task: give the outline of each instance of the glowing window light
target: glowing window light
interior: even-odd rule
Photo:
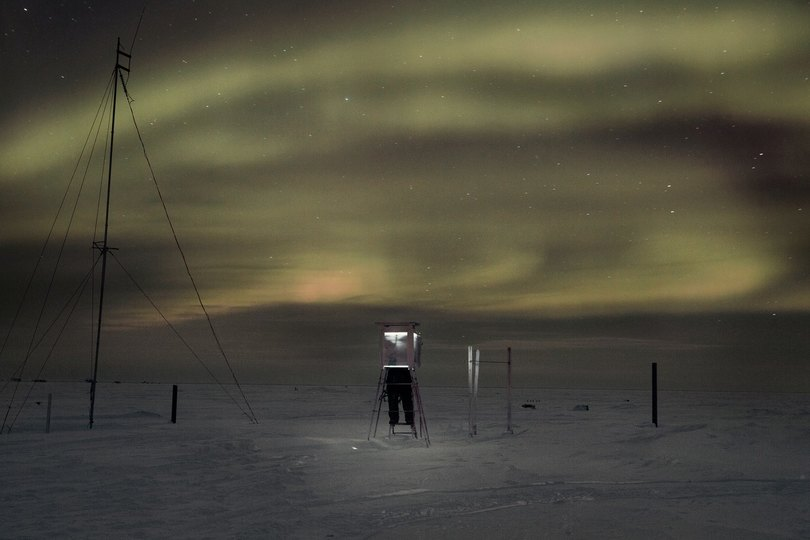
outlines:
[[[413,369],[419,366],[421,362],[420,356],[421,348],[421,336],[413,330],[406,331],[400,330],[388,330],[386,329],[382,331],[383,337],[382,344],[383,348],[382,353],[382,363],[383,367],[392,368],[409,368]],[[408,342],[409,335],[412,336],[410,345]]]

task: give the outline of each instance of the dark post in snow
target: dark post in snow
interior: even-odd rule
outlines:
[[[652,382],[651,380],[652,388],[652,421],[655,426],[658,427],[658,412],[657,379],[657,363],[653,361],[652,366]]]
[[[47,406],[46,421],[45,433],[50,433],[51,418],[52,404],[52,393],[49,393],[48,396]]]
[[[513,433],[512,422],[512,400],[511,396],[512,384],[511,370],[512,366],[511,355],[511,347],[507,347],[507,352],[507,425],[506,432],[511,434]]]
[[[178,391],[178,387],[175,383],[172,390],[172,404],[171,423],[176,424],[177,400]]]

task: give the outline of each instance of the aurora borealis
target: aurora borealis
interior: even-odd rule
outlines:
[[[810,6],[805,2],[524,2],[292,3],[173,1],[148,4],[134,47],[128,86],[141,132],[204,296],[218,316],[311,308],[344,321],[355,313],[413,319],[487,321],[480,340],[500,340],[507,329],[523,328],[516,342],[539,340],[533,321],[543,319],[762,313],[774,317],[810,310],[810,157]],[[128,50],[143,5],[14,1],[2,4],[3,105],[0,109],[0,202],[4,289],[20,289],[49,225],[113,65],[116,36]],[[133,129],[121,123],[113,197],[112,241],[170,313],[186,311],[155,204]],[[127,296],[118,296],[120,322],[142,313]],[[357,316],[356,327],[373,323]]]

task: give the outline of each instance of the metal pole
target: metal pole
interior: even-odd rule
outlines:
[[[468,345],[468,390],[469,394],[468,405],[468,421],[469,435],[474,436],[473,427],[473,347]]]
[[[513,433],[512,422],[512,398],[511,394],[512,390],[512,370],[511,347],[507,347],[507,352],[507,425],[506,432],[511,434]]]
[[[652,388],[652,421],[655,426],[658,427],[658,400],[657,377],[657,363],[653,361],[652,366],[652,382],[651,380]]]
[[[473,435],[478,435],[478,373],[481,362],[481,351],[475,348],[475,370],[473,386],[473,420],[472,429]]]
[[[175,383],[172,390],[172,402],[171,423],[176,424],[177,403],[178,391],[178,387]]]
[[[101,279],[100,284],[98,318],[95,351],[90,393],[89,428],[92,429],[94,421],[94,411],[96,392],[103,313],[103,307],[107,261],[110,206],[110,198],[113,158],[115,123],[118,84],[120,76],[119,59],[121,51],[119,38],[117,46],[114,88],[112,105],[110,139],[106,201],[104,232],[102,244],[96,246],[101,252],[102,256]]]
[[[52,393],[49,393],[48,396],[47,406],[46,421],[45,433],[50,433],[51,418],[52,404]]]

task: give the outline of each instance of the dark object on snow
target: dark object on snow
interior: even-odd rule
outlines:
[[[527,403],[525,403],[521,405],[521,407],[529,409],[536,409],[536,406],[533,404]]]
[[[575,411],[589,411],[589,405],[585,404],[578,404],[580,405],[576,405],[573,409]]]

